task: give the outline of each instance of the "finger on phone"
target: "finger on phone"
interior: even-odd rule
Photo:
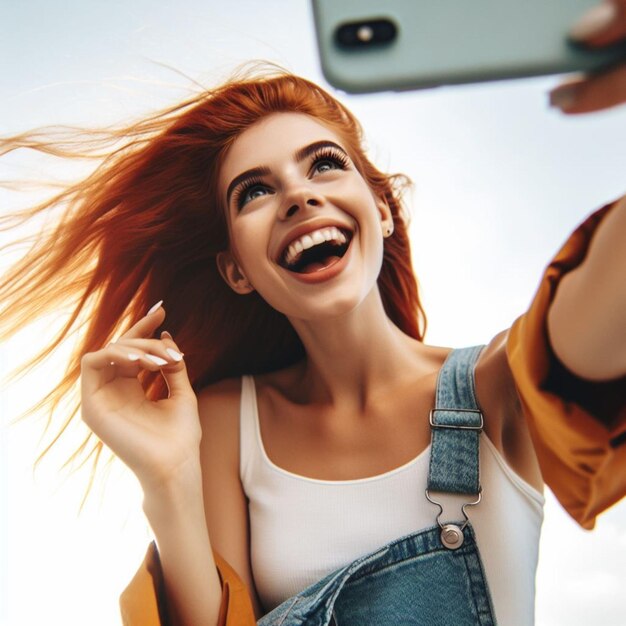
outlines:
[[[592,47],[600,47],[612,44],[626,37],[626,0],[604,0],[587,11],[570,29],[569,35],[572,40],[583,43]]]
[[[612,70],[585,79],[569,82],[559,86],[550,93],[550,99],[551,105],[560,109],[567,114],[579,114],[592,112],[610,108],[626,102],[626,66],[622,65]]]

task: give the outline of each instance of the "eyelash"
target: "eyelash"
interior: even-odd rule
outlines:
[[[245,203],[245,197],[248,191],[257,186],[264,186],[262,180],[256,176],[245,181],[237,188],[233,194],[233,200],[238,210],[242,209]]]
[[[348,166],[348,159],[345,154],[338,150],[330,147],[325,147],[317,150],[312,157],[312,167],[316,165],[321,161],[330,161],[339,166],[339,169],[345,170]]]
[[[318,149],[311,158],[311,170],[322,161],[329,161],[337,165],[339,169],[343,170],[347,169],[349,163],[347,157],[341,152],[333,148],[328,147]],[[246,193],[257,186],[266,187],[260,177],[253,177],[243,182],[235,191],[233,195],[233,200],[238,210],[241,210],[245,204]]]

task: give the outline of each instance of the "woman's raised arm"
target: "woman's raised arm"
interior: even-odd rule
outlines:
[[[597,229],[584,261],[561,280],[547,319],[551,346],[561,362],[577,376],[591,380],[610,380],[626,375],[626,196],[616,203]],[[626,102],[626,62],[599,74],[581,77],[568,81],[554,89],[550,95],[552,104],[567,114],[587,113],[604,109]],[[570,32],[571,38],[593,48],[615,44],[626,38],[626,0],[604,0],[585,14]]]
[[[83,419],[93,431],[136,475],[144,491],[144,511],[155,534],[165,583],[169,623],[177,626],[218,624],[222,596],[221,585],[211,547],[204,510],[199,448],[201,437],[197,400],[187,376],[183,357],[170,335],[164,332],[159,339],[152,339],[152,334],[165,318],[165,311],[158,305],[116,341],[97,351],[84,355],[81,365],[81,396]],[[169,389],[169,398],[155,402],[147,399],[137,375],[144,369],[162,372]]]
[[[626,195],[610,211],[601,222],[592,240],[585,260],[561,280],[547,318],[550,343],[559,360],[573,373],[588,380],[606,380],[615,379],[626,375]]]

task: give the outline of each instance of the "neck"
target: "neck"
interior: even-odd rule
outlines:
[[[361,305],[346,315],[316,321],[290,320],[303,343],[307,356],[303,377],[303,382],[310,402],[330,403],[336,406],[350,404],[356,410],[363,410],[368,402],[368,398],[377,388],[401,377],[415,366],[414,351],[420,344],[397,328],[385,313],[378,289],[374,289]]]

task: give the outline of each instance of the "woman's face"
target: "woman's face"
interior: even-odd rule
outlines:
[[[220,173],[220,191],[227,210],[231,248],[217,258],[223,276],[236,291],[246,293],[252,286],[271,306],[292,318],[311,319],[341,315],[355,309],[375,287],[383,256],[383,229],[392,223],[386,203],[376,198],[348,155],[346,147],[337,135],[309,115],[295,113],[274,113],[263,119],[242,133],[228,151]]]

